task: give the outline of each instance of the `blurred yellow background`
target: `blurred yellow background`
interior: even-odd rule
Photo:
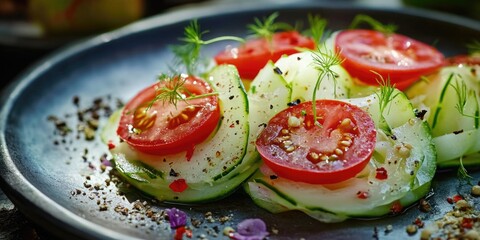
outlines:
[[[43,30],[49,35],[67,34],[83,34],[110,30],[121,26],[139,19],[144,15],[144,0],[29,0],[27,12],[32,21],[40,25]]]

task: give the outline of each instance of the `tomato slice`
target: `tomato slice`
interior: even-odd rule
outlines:
[[[398,89],[403,90],[417,80],[422,76],[433,72],[442,66],[444,62],[444,58],[443,54],[433,47],[426,44],[403,35],[397,34],[387,35],[377,31],[371,30],[356,29],[342,31],[336,36],[335,45],[341,56],[344,60],[342,65],[352,76],[369,85],[378,85],[378,73],[382,76],[384,80],[390,79],[390,83],[395,85]]]
[[[185,101],[178,101],[176,106],[170,103],[162,101],[155,101],[152,105],[152,100],[166,88],[171,88],[174,82],[164,82],[156,83],[146,88],[140,92],[126,104],[122,114],[117,132],[120,138],[139,151],[152,154],[168,154],[175,153],[187,150],[192,152],[195,145],[205,140],[217,127],[220,117],[220,110],[218,96],[214,95]],[[196,95],[200,95],[212,92],[211,86],[203,80],[195,77],[180,77],[174,81],[184,81],[182,94],[187,97]]]
[[[256,146],[265,164],[279,176],[295,181],[316,184],[327,184],[340,182],[352,178],[364,169],[371,157],[374,150],[376,139],[376,131],[374,123],[370,116],[366,112],[354,105],[340,101],[323,99],[316,101],[317,120],[319,125],[314,123],[313,117],[312,102],[306,102],[287,108],[273,117],[257,139]]]
[[[459,55],[451,57],[450,57],[446,59],[446,65],[454,66],[463,65],[473,66],[476,65],[480,65],[480,55]]]
[[[283,55],[290,55],[298,52],[298,48],[303,48],[314,49],[315,45],[313,39],[306,37],[295,31],[289,31],[285,32],[279,32],[274,34],[270,43],[265,39],[253,39],[248,41],[239,47],[233,48],[227,48],[215,56],[215,60],[217,64],[231,64],[237,67],[237,68],[242,79],[253,79],[269,60],[276,61]]]

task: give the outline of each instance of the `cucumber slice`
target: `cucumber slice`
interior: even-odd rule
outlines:
[[[430,189],[430,184],[436,169],[436,158],[435,149],[429,128],[426,123],[415,117],[413,108],[407,97],[401,92],[397,90],[392,94],[394,98],[389,101],[382,113],[380,113],[378,93],[364,98],[345,100],[362,108],[370,114],[377,126],[377,140],[375,150],[368,166],[354,178],[339,183],[326,185],[302,183],[279,177],[273,178],[269,177],[276,175],[267,166],[262,166],[244,187],[258,205],[274,213],[292,210],[299,210],[322,222],[336,222],[344,220],[350,217],[375,217],[388,214],[393,204],[399,203],[403,206],[407,206],[427,194]],[[385,168],[388,174],[388,179],[380,180],[375,177],[377,168]],[[382,120],[391,128],[388,135],[382,130],[378,131],[378,124]],[[367,199],[357,198],[357,192],[365,192],[369,195]],[[397,110],[397,106],[402,110]]]
[[[116,134],[120,114],[114,114],[105,128],[102,137],[105,142],[112,141],[116,147],[111,150],[116,168],[127,181],[142,191],[162,201],[192,203],[211,201],[224,197],[234,190],[257,169],[258,158],[253,154],[246,156],[249,141],[248,102],[246,93],[236,70],[234,66],[222,65],[216,67],[205,77],[218,94],[221,101],[222,116],[220,125],[214,135],[196,146],[193,155],[190,160],[186,160],[186,152],[162,156],[150,155],[136,151],[129,147],[127,143],[120,141]],[[184,179],[189,187],[184,192],[175,192],[170,189],[169,184],[178,179]]]
[[[291,89],[283,77],[279,74],[278,70],[270,60],[260,71],[252,82],[251,80],[248,96],[249,115],[248,116],[250,129],[249,134],[249,141],[245,158],[248,159],[252,159],[252,168],[258,168],[261,162],[259,154],[256,150],[255,143],[258,135],[266,125],[271,117],[288,106],[291,94]]]
[[[427,111],[426,120],[431,127],[434,139],[438,152],[438,164],[443,166],[445,161],[450,163],[448,165],[455,163],[459,164],[458,159],[480,151],[480,145],[477,140],[480,135],[480,100],[478,97],[480,93],[480,77],[476,72],[480,71],[480,67],[466,66],[455,66],[445,67],[436,74],[429,77],[427,81],[420,81],[407,90],[406,93],[412,100],[416,108]],[[468,165],[469,163],[463,162]]]
[[[284,56],[277,61],[275,65],[281,72],[283,77],[290,86],[292,90],[291,101],[295,101],[298,99],[303,102],[304,101],[312,96],[320,73],[320,70],[315,66],[314,55],[313,51],[305,51],[288,56]],[[330,68],[338,75],[335,79],[327,76],[322,79],[316,94],[318,99],[322,98],[339,99],[349,98],[354,85],[353,81],[347,71],[339,65],[335,65]]]
[[[263,128],[273,116],[282,110],[288,107],[288,105],[291,101],[292,90],[289,85],[283,77],[278,68],[270,60],[263,69],[261,69],[256,77],[252,82],[248,94],[250,116],[249,120],[251,127],[252,138],[254,141]]]

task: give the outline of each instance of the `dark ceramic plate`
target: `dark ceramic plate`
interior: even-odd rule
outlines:
[[[342,5],[327,5],[310,2],[291,5],[230,5],[204,6],[180,10],[146,20],[66,48],[40,61],[3,92],[0,118],[1,174],[1,186],[18,208],[33,221],[56,236],[65,239],[71,237],[88,239],[129,238],[164,239],[169,233],[166,226],[168,222],[152,220],[152,214],[172,206],[150,201],[120,183],[107,184],[104,179],[108,174],[100,169],[100,157],[108,150],[97,137],[92,141],[86,141],[77,128],[77,124],[83,124],[77,117],[77,111],[86,109],[96,99],[103,99],[103,103],[114,105],[116,98],[126,101],[138,91],[154,81],[156,75],[165,70],[172,57],[167,45],[176,43],[188,21],[197,17],[202,28],[211,30],[208,37],[220,35],[245,35],[245,26],[256,17],[264,17],[278,10],[282,21],[306,20],[307,13],[317,13],[329,20],[329,28],[335,30],[347,27],[355,15],[361,13],[369,15],[384,22],[393,23],[399,26],[399,32],[435,45],[448,56],[466,52],[465,45],[475,39],[480,39],[480,23],[453,16],[411,9],[376,9]],[[433,195],[429,200],[433,207],[432,211],[423,214],[415,205],[399,216],[365,220],[356,219],[336,224],[324,224],[297,212],[273,215],[258,207],[240,190],[227,198],[211,204],[195,206],[175,206],[189,213],[194,238],[203,235],[209,239],[224,238],[221,231],[227,226],[234,226],[245,218],[259,217],[265,221],[274,239],[300,238],[319,239],[368,239],[374,237],[385,239],[400,239],[409,237],[404,228],[420,215],[427,223],[439,217],[452,207],[444,199],[459,192],[469,192],[469,186],[464,186],[457,178],[454,171],[447,171],[437,175],[432,188]],[[54,115],[71,127],[72,131],[63,137],[50,119]],[[207,56],[221,50],[222,44],[208,46],[204,52]],[[478,179],[480,172],[471,169],[470,174]],[[148,200],[142,204],[135,204],[136,199]],[[119,189],[126,193],[121,197],[118,193]],[[389,225],[393,227],[391,231],[384,231]],[[106,118],[101,117],[101,125]],[[145,205],[153,211],[145,210]]]

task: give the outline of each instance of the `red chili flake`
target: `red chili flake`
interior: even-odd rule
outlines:
[[[357,197],[360,199],[367,199],[369,197],[368,192],[362,191],[358,191],[357,193]]]
[[[182,240],[183,238],[183,236],[186,231],[186,230],[185,226],[182,226],[175,229],[175,231],[174,240]]]
[[[471,218],[467,218],[465,216],[462,220],[461,227],[463,228],[467,228],[469,229],[473,228],[474,222],[475,221]]]
[[[185,179],[176,179],[178,180],[174,180],[169,186],[170,189],[175,192],[181,192],[185,191],[188,187],[187,183],[186,183]]]
[[[383,180],[387,179],[388,178],[388,174],[386,169],[383,167],[381,167],[376,169],[376,179]]]
[[[108,149],[110,150],[116,147],[112,140],[109,140],[108,143]]]
[[[458,202],[458,201],[463,199],[463,197],[461,195],[457,194],[453,197],[453,199],[454,203]]]
[[[424,227],[424,223],[421,219],[417,217],[413,223],[414,224],[420,228],[423,228]]]
[[[395,201],[392,205],[390,209],[390,212],[393,214],[398,214],[402,212],[403,208],[403,207],[399,201]]]
[[[448,197],[447,199],[447,202],[451,204],[458,202],[458,201],[463,199],[463,197],[461,195],[457,194],[452,197]]]

